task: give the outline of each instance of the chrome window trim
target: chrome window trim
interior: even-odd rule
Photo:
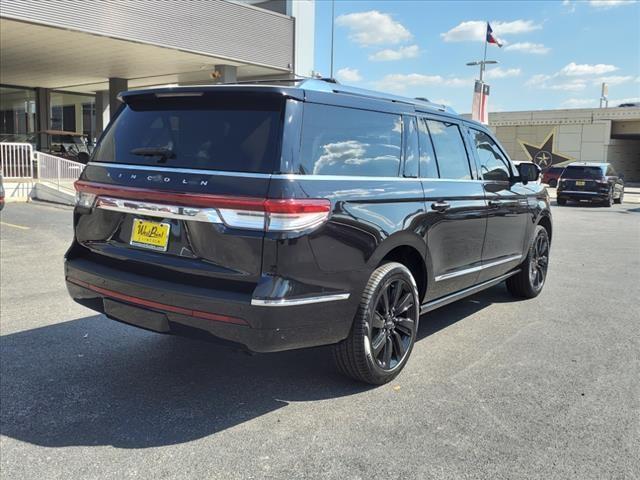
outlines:
[[[260,306],[275,307],[304,305],[324,302],[346,300],[350,297],[350,293],[343,293],[341,294],[334,294],[318,296],[286,299],[288,298],[270,299],[257,299],[255,298],[251,299],[251,306]]]
[[[485,264],[444,274],[435,277],[435,281],[437,282],[445,280],[472,273],[478,272],[482,270],[521,259],[523,255],[512,255],[512,256]]]
[[[87,166],[98,166],[102,167],[129,170],[145,171],[183,173],[206,175],[228,176],[256,178],[271,178],[272,174],[248,172],[238,172],[200,169],[176,168],[157,166],[151,166],[124,164],[101,162],[89,162]]]
[[[309,175],[289,173],[268,174],[264,173],[239,172],[165,167],[110,163],[106,162],[89,162],[88,166],[96,166],[110,168],[129,170],[195,174],[203,175],[254,178],[276,179],[287,180],[306,180],[317,181],[322,180],[326,181],[330,180],[335,181],[401,181],[405,182],[426,181],[453,182],[462,182],[483,183],[482,179],[459,179],[416,177],[388,177],[368,176],[364,175],[360,176],[334,175]]]

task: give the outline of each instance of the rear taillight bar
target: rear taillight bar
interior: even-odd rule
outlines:
[[[253,197],[242,197],[192,193],[172,192],[131,187],[109,185],[79,180],[74,183],[77,193],[76,204],[81,207],[102,209],[165,218],[172,218],[213,223],[224,223],[227,227],[269,231],[295,231],[313,228],[328,220],[332,203],[326,199],[268,199]]]

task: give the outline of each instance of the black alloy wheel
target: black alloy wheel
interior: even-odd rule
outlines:
[[[534,241],[532,256],[529,263],[529,273],[532,286],[536,290],[541,290],[545,281],[548,267],[549,249],[549,243],[548,236],[544,235],[538,235]]]
[[[404,360],[415,335],[416,323],[413,319],[417,308],[413,294],[412,287],[404,278],[390,280],[380,289],[376,300],[368,337],[371,349],[371,353],[380,368],[388,371],[393,369]]]
[[[546,281],[549,264],[550,242],[549,236],[547,231],[543,226],[539,225],[535,228],[533,240],[531,244],[526,259],[521,263],[519,272],[507,279],[506,284],[508,290],[513,296],[521,298],[533,298],[539,295],[543,288]]]
[[[372,273],[362,294],[349,336],[344,340],[334,346],[334,359],[337,367],[344,374],[362,382],[377,385],[387,383],[397,376],[407,363],[415,342],[418,328],[420,309],[419,296],[416,283],[410,270],[402,263],[390,262],[381,265]]]

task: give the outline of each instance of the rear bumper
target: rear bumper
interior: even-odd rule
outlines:
[[[358,301],[346,291],[292,298],[269,298],[257,299],[246,293],[216,290],[153,279],[107,267],[82,258],[66,259],[65,268],[67,289],[74,300],[113,319],[156,332],[195,335],[205,339],[210,336],[239,344],[254,352],[270,352],[317,346],[336,343],[348,336]]]
[[[608,199],[609,191],[602,192],[594,191],[583,191],[565,190],[557,191],[557,198],[561,199],[574,200],[583,200],[604,201]]]

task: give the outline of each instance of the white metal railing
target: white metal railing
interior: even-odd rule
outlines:
[[[5,180],[18,179],[33,178],[33,146],[28,143],[0,142],[0,169]]]
[[[85,165],[81,163],[59,157],[53,155],[40,152],[36,152],[35,157],[37,168],[37,173],[38,181],[45,182],[56,186],[58,190],[63,190],[74,191],[73,183],[78,179]]]

